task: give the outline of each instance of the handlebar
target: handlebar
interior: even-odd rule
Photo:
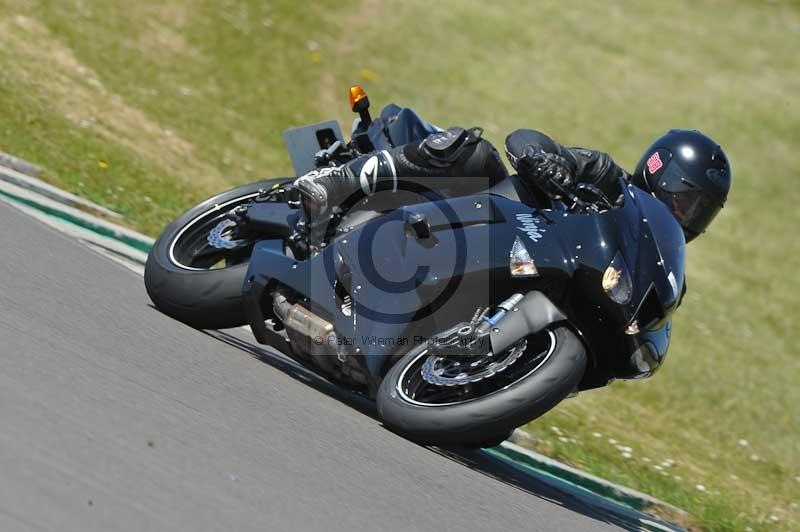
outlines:
[[[586,201],[582,199],[575,193],[551,178],[548,180],[548,184],[552,189],[556,190],[558,194],[572,202],[568,210],[585,210],[590,209],[599,212],[601,209],[595,201]],[[607,196],[596,186],[588,183],[578,183],[575,188],[578,192],[588,192],[594,196],[596,200],[601,203],[608,209],[612,209],[614,206]]]

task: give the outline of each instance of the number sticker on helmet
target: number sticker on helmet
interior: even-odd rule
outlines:
[[[654,152],[648,159],[646,163],[650,174],[654,173],[663,167],[663,164],[658,153],[659,152]]]

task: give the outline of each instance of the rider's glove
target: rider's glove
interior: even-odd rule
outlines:
[[[534,184],[550,194],[560,195],[562,189],[570,189],[575,181],[575,172],[567,159],[558,155],[546,152],[531,145],[527,145],[523,150],[517,164],[518,173],[522,178],[531,180]]]

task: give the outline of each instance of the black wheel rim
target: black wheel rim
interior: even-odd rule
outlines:
[[[551,330],[546,330],[522,340],[525,344],[523,353],[501,371],[473,382],[469,380],[470,372],[484,371],[488,364],[477,361],[461,368],[467,377],[462,385],[441,385],[430,382],[423,376],[423,367],[430,357],[440,357],[430,354],[427,348],[418,353],[403,369],[398,379],[396,390],[399,396],[406,402],[420,406],[433,407],[452,406],[484,398],[502,391],[527,378],[540,369],[556,350],[556,334]],[[503,355],[492,357],[496,361],[502,362],[503,357],[512,356],[512,350],[520,344],[517,343],[508,348]],[[455,373],[452,368],[445,368],[442,374],[451,375]]]
[[[252,247],[255,242],[254,234],[249,238],[245,235],[237,236],[245,241],[243,245],[230,249],[221,249],[211,245],[208,241],[208,237],[212,230],[225,220],[228,213],[237,207],[248,203],[258,196],[258,191],[216,205],[197,216],[181,228],[170,244],[169,253],[170,262],[183,269],[200,271],[226,269],[247,262],[252,251]]]

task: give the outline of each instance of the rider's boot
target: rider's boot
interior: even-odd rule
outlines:
[[[341,166],[314,170],[298,178],[294,184],[301,194],[303,210],[306,220],[312,223],[327,221],[331,216],[335,207],[353,203],[365,195],[370,195],[379,190],[384,190],[394,183],[396,188],[397,176],[394,157],[387,151],[382,151],[372,155],[359,157]]]
[[[301,194],[304,219],[310,228],[326,225],[337,206],[351,205],[364,196],[368,196],[380,191],[398,191],[398,177],[433,177],[440,176],[489,177],[493,182],[507,176],[507,172],[501,161],[496,149],[487,141],[480,138],[481,130],[477,128],[466,130],[462,128],[452,128],[433,134],[421,141],[359,157],[342,166],[318,169],[298,178],[294,184]]]

